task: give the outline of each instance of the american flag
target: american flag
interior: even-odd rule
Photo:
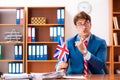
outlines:
[[[67,62],[69,54],[69,50],[67,49],[66,45],[63,41],[62,37],[60,37],[58,44],[55,51],[54,56],[56,58],[60,61],[62,61]]]

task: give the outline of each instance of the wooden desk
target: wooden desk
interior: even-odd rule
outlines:
[[[32,79],[35,80],[120,80],[120,74],[116,74],[114,75],[90,75],[86,76],[86,79],[62,79],[64,78],[58,79]],[[20,79],[18,80],[23,80],[21,79]],[[1,80],[2,80],[4,79],[0,79]],[[74,76],[73,74],[72,76]],[[15,78],[15,80],[16,80],[16,79]]]
[[[48,79],[47,80],[120,80],[120,74],[117,74],[113,75],[90,75],[86,76],[86,79]],[[34,79],[35,80],[41,80],[41,79]],[[42,79],[43,80],[46,80],[46,79]],[[74,76],[74,75],[73,74],[73,76]]]

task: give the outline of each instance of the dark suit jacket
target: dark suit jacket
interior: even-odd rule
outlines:
[[[88,68],[90,72],[90,73],[95,74],[104,74],[104,72],[103,67],[106,61],[107,51],[107,46],[105,40],[102,39],[92,34],[91,35],[88,43],[88,47],[87,50],[91,53],[91,57],[90,60],[86,61],[88,62]],[[83,67],[84,69],[83,62],[83,56],[82,54],[75,45],[75,41],[78,41],[79,40],[78,35],[78,34],[73,37],[67,40],[66,39],[66,44],[69,51],[69,56],[68,63],[69,65],[67,70],[67,74],[82,74],[83,72]]]

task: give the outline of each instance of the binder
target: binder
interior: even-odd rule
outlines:
[[[18,45],[19,49],[19,60],[22,60],[22,45]]]
[[[33,41],[31,40],[32,36],[32,28],[30,27],[28,27],[28,42],[29,42]]]
[[[53,26],[54,30],[53,33],[54,31],[53,36],[54,34],[53,41],[56,42],[57,40],[57,29],[58,28],[54,27]]]
[[[61,24],[64,24],[64,9],[62,9],[64,8],[60,9],[61,13],[60,16],[61,14],[61,19],[60,17],[61,21]]]
[[[17,8],[16,11],[16,24],[20,24],[20,8]]]
[[[0,61],[2,58],[2,45],[0,43]]]
[[[40,45],[36,45],[36,60],[40,60]]]
[[[24,19],[24,9],[22,8],[20,8],[20,24],[23,24],[24,22],[23,17]]]
[[[10,61],[8,64],[8,73],[11,74],[12,74],[12,63]]]
[[[14,62],[12,62],[12,74],[15,74],[16,72],[16,67]]]
[[[32,45],[28,45],[28,60],[32,60]]]
[[[64,42],[64,26],[62,26],[61,29],[61,36],[63,39]]]
[[[47,60],[48,59],[47,54],[48,56],[47,51],[47,45],[44,45],[44,60]]]
[[[59,26],[57,26],[57,41],[58,43],[61,35],[61,27]]]
[[[18,62],[14,63],[16,64],[16,74],[19,74],[20,72],[19,67],[20,69],[19,63]]]
[[[18,45],[16,45],[18,44],[14,45],[14,58],[15,60],[19,60],[19,55],[18,51],[19,53],[18,49]]]
[[[50,41],[54,41],[54,27],[50,27]]]
[[[43,45],[40,45],[40,59],[43,60],[44,50],[42,49],[44,49]]]
[[[32,45],[32,60],[35,60],[36,53],[35,55],[36,51],[35,52],[36,48],[35,45]]]
[[[19,72],[21,73],[19,74],[23,73],[23,65],[21,64],[24,64],[20,62],[19,64],[20,70]]]
[[[60,13],[61,13],[60,9],[57,9],[57,23],[60,24],[61,24],[61,20],[60,17],[61,19]]]
[[[36,40],[35,31],[35,27],[32,27],[32,42],[35,42]]]

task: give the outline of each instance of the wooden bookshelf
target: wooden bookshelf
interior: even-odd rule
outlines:
[[[26,71],[27,73],[34,72],[50,72],[55,70],[55,66],[56,62],[55,58],[53,58],[53,55],[55,50],[58,43],[57,41],[51,41],[50,38],[50,27],[61,26],[63,26],[65,30],[65,24],[58,24],[57,21],[57,9],[61,9],[60,8],[64,9],[64,13],[65,11],[65,7],[27,7],[26,14]],[[28,54],[29,56],[29,51],[28,46],[30,45],[47,45],[47,55],[48,57],[47,58],[49,59],[45,60],[31,60],[27,59],[29,58]],[[35,34],[36,40],[35,42],[28,42],[28,28],[31,27],[33,27],[31,26],[35,27],[35,31],[36,35]],[[31,24],[31,18],[34,17],[45,17],[46,19],[46,23],[44,24]],[[65,31],[64,29],[64,33],[65,35]],[[65,17],[65,12],[64,15]]]
[[[25,46],[24,48],[25,44],[25,31],[24,33],[25,29],[25,10],[24,7],[0,7],[0,45],[2,45],[1,53],[2,55],[2,59],[0,61],[0,72],[4,73],[8,73],[9,71],[9,64],[8,66],[9,62],[17,63],[16,62],[20,63],[18,62],[22,63],[22,72],[24,72],[24,60],[25,62],[24,57],[25,59],[24,54],[25,54],[24,52]],[[14,29],[22,34],[22,39],[19,41],[13,41],[5,40],[6,34],[5,36],[5,32],[10,32]],[[20,60],[16,60],[15,57],[15,52],[14,52],[15,50],[14,45],[15,45],[18,44],[22,45],[22,59]],[[21,24],[16,24],[16,9],[19,9],[17,8],[22,9],[23,9],[23,13],[22,17],[23,15],[23,20],[24,22]]]
[[[120,53],[120,36],[119,38],[120,34],[120,4],[119,6],[120,0],[110,0],[110,19],[111,17],[110,22],[110,43],[112,46],[111,62],[111,66],[112,66],[111,70],[111,74],[118,74],[117,71],[118,70],[120,70],[120,63],[119,59]],[[114,24],[113,17],[116,17],[117,18],[117,22],[118,28],[116,28]],[[116,37],[115,39],[114,33],[116,33]],[[117,45],[116,43],[117,41]]]

